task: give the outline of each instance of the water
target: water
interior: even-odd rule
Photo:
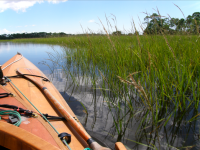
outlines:
[[[74,79],[70,77],[69,72],[64,72],[62,67],[58,66],[57,63],[47,60],[52,57],[51,53],[54,54],[59,52],[62,56],[63,48],[59,46],[53,46],[45,44],[33,44],[29,43],[25,44],[17,44],[9,42],[0,42],[0,63],[1,65],[7,61],[12,57],[18,52],[19,52],[25,57],[37,66],[52,82],[65,99],[87,131],[91,136],[102,144],[111,148],[114,149],[114,144],[117,138],[117,132],[113,130],[115,130],[112,114],[108,108],[107,104],[98,87],[101,87],[102,79],[98,79],[96,86],[97,88],[93,87],[93,83],[91,83],[89,79],[87,83],[86,83],[83,75],[74,76]],[[159,130],[159,138],[161,145],[160,149],[177,149],[172,146],[181,147],[184,145],[196,145],[191,149],[199,149],[200,146],[199,141],[199,121],[196,122],[195,126],[191,124],[184,125],[184,119],[173,126],[174,120],[170,119],[166,127]],[[142,115],[136,115],[131,122],[131,124],[126,131],[124,141],[122,141],[124,144],[132,149],[143,149],[145,150],[149,148],[144,145],[139,144],[139,146],[132,141],[140,141],[141,143],[148,144],[149,139],[153,140],[156,135],[153,133],[150,138],[149,133],[152,131],[145,126],[146,129],[137,135],[137,128],[142,118]],[[60,64],[65,64],[64,60],[58,58],[57,62]],[[69,65],[67,70],[75,70],[78,69]],[[157,142],[153,143],[158,147],[159,147]],[[84,109],[85,106],[87,110],[88,115]],[[168,144],[172,145],[170,148]],[[76,84],[72,81],[75,80]],[[125,140],[128,138],[129,140]]]
[[[92,85],[89,83],[85,84],[81,79],[81,77],[77,77],[79,81],[79,87],[70,86],[73,84],[69,77],[66,77],[66,73],[54,63],[48,60],[51,56],[50,53],[55,53],[55,51],[62,51],[62,47],[58,46],[53,46],[45,44],[35,44],[27,43],[21,44],[9,42],[0,42],[0,65],[4,64],[7,61],[19,52],[26,58],[39,68],[52,82],[56,87],[61,94],[65,99],[80,121],[86,129],[89,134],[97,141],[104,145],[114,149],[114,144],[117,138],[109,138],[108,133],[113,124],[112,116],[109,112],[108,108],[104,107],[103,98],[101,95],[99,90],[94,90],[96,91],[91,90]],[[82,105],[82,104],[87,108],[88,116],[86,113]],[[96,97],[93,96],[94,92],[95,92]]]
[[[53,53],[51,52],[55,51],[49,45],[45,44],[17,44],[9,42],[0,42],[0,63],[1,65],[7,61],[12,57],[18,53],[16,52],[19,52],[25,57],[29,60],[35,65],[42,71],[49,70],[49,67],[44,65],[42,65],[38,62],[46,61],[48,60],[45,60],[49,58],[47,52]],[[55,46],[55,48],[59,49],[59,46]]]

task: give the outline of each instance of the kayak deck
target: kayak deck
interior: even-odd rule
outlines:
[[[16,95],[16,97],[0,98],[0,104],[6,104],[15,105],[19,107],[37,112],[24,97],[19,91],[20,90],[34,105],[41,112],[53,116],[58,116],[62,117],[62,116],[47,99],[39,88],[33,83],[27,79],[21,77],[19,78],[8,78],[14,83],[15,87],[10,83],[12,82],[7,82],[7,85],[3,87],[0,87],[0,93],[10,92]],[[54,130],[40,115],[36,118],[27,118],[23,121],[19,127],[33,134],[54,146],[60,149],[65,149],[67,148],[58,137],[58,136]],[[73,149],[82,150],[86,147],[89,147],[87,143],[80,137],[70,124],[66,121],[60,120],[50,121],[51,123],[59,133],[66,132],[71,134],[71,143],[68,145]],[[39,69],[28,60],[20,55],[16,55],[3,65],[2,68],[7,67],[3,70],[4,76],[17,76],[17,68],[28,68],[36,70],[44,77],[46,77]],[[76,118],[76,116],[60,94],[51,82],[42,81],[43,84],[59,102],[72,116]],[[13,62],[16,62],[9,66],[5,67],[8,65]],[[41,80],[39,77],[34,77],[38,79]]]
[[[30,150],[35,149],[50,150],[63,149],[82,150],[85,148],[90,147],[94,150],[110,150],[109,148],[105,148],[99,145],[97,142],[93,141],[89,134],[85,130],[69,106],[59,92],[52,83],[46,80],[42,80],[42,78],[47,78],[37,67],[28,60],[21,55],[22,54],[17,54],[4,64],[2,66],[3,73],[7,78],[6,85],[2,86],[0,83],[0,113],[1,111],[14,109],[14,112],[21,110],[25,111],[21,113],[21,123],[18,127],[8,123],[9,121],[13,123],[9,116],[1,116],[0,125],[0,149],[2,146],[9,149],[17,150],[20,149]],[[67,133],[71,135],[71,142],[67,146],[63,143],[59,137],[58,138],[59,133]],[[47,114],[51,116],[57,116],[55,117],[65,118],[65,120],[61,119],[53,120],[48,120],[41,114]],[[116,150],[126,150],[125,146],[121,142],[117,142],[115,145]],[[41,77],[36,76],[28,77],[25,74],[37,75]],[[22,71],[23,77],[18,74]],[[31,115],[27,116],[28,112],[32,112]],[[3,93],[5,93],[5,97],[1,95]],[[0,79],[0,82],[4,81]],[[1,77],[1,71],[0,74]]]

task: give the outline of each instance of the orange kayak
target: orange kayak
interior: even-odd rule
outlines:
[[[69,106],[61,95],[51,82],[47,78],[36,66],[20,54],[17,54],[4,64],[1,66],[0,73],[0,118],[1,116],[0,125],[0,148],[6,148],[15,150],[26,149],[24,150],[33,149],[52,150],[56,149],[83,150],[87,150],[91,149],[96,150],[108,150],[109,148],[103,147],[93,140],[91,136],[87,133]],[[114,145],[117,150],[126,150],[125,146],[122,143],[118,142]]]

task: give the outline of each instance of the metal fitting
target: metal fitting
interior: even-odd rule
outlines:
[[[0,84],[2,85],[6,85],[6,81],[4,77],[2,69],[2,65],[0,65]]]

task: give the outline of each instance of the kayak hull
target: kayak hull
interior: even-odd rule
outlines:
[[[13,93],[16,97],[0,98],[0,104],[8,104],[8,99],[11,98],[9,104],[14,105],[13,100],[18,107],[20,107],[36,112],[38,111],[28,102],[28,100],[41,112],[52,116],[56,116],[63,117],[48,100],[40,89],[33,83],[29,80],[25,78],[19,77],[21,78],[12,78],[12,76],[18,75],[17,70],[19,68],[28,68],[33,69],[40,72],[41,76],[47,78],[35,65],[25,58],[18,54],[13,57],[7,62],[3,66],[2,64],[3,72],[4,76],[10,77],[9,79],[13,82],[7,82],[6,86],[1,86],[0,88],[4,93],[5,91]],[[19,127],[51,144],[59,149],[66,149],[66,147],[63,143],[58,137],[58,135],[50,125],[40,116],[36,118],[28,118],[24,119]],[[73,128],[67,121],[58,120],[56,121],[51,121],[51,123],[56,130],[60,133],[65,132],[71,134],[71,142],[69,145],[71,149],[75,149],[80,150],[86,148],[84,147],[89,147],[85,141],[81,137]],[[48,88],[51,93],[72,116],[76,118],[75,114],[73,112],[61,95],[52,83],[47,81],[42,81],[43,85]],[[24,96],[20,93],[23,92]],[[83,125],[78,122],[81,126]],[[37,78],[42,79],[38,77],[34,77]],[[14,62],[13,64],[10,63]],[[10,66],[7,65],[11,64]]]
[[[14,111],[19,111],[21,109],[34,112],[34,115],[28,117],[25,112],[21,114],[21,123],[18,127],[9,123],[9,116],[1,116],[0,125],[0,148],[4,147],[9,149],[16,150],[22,149],[27,150],[39,149],[46,150],[68,149],[77,150],[82,150],[85,148],[90,147],[95,150],[108,150],[110,149],[101,147],[98,143],[93,141],[89,135],[85,130],[65,100],[59,92],[52,83],[46,80],[42,80],[42,78],[47,78],[37,67],[28,60],[21,55],[22,54],[17,54],[9,60],[4,64],[2,66],[3,74],[7,79],[6,85],[0,85],[0,105],[7,105],[17,107]],[[67,133],[71,135],[71,142],[66,146],[60,138],[58,137],[59,133]],[[40,111],[43,114],[47,114],[51,116],[63,117],[67,119],[64,120],[62,119],[54,120],[49,120],[50,124],[40,115]],[[38,75],[42,77],[35,77],[28,78],[27,75],[19,76],[20,70],[29,70],[31,75]],[[115,145],[116,150],[126,150],[123,144],[118,141]],[[10,110],[12,108],[0,107],[0,112],[6,110]],[[4,97],[1,96],[2,93],[7,93],[8,95]],[[41,84],[36,84],[35,80],[40,83]],[[68,114],[67,118],[64,113]],[[52,95],[50,99],[48,95]],[[51,98],[54,98],[51,102]]]

